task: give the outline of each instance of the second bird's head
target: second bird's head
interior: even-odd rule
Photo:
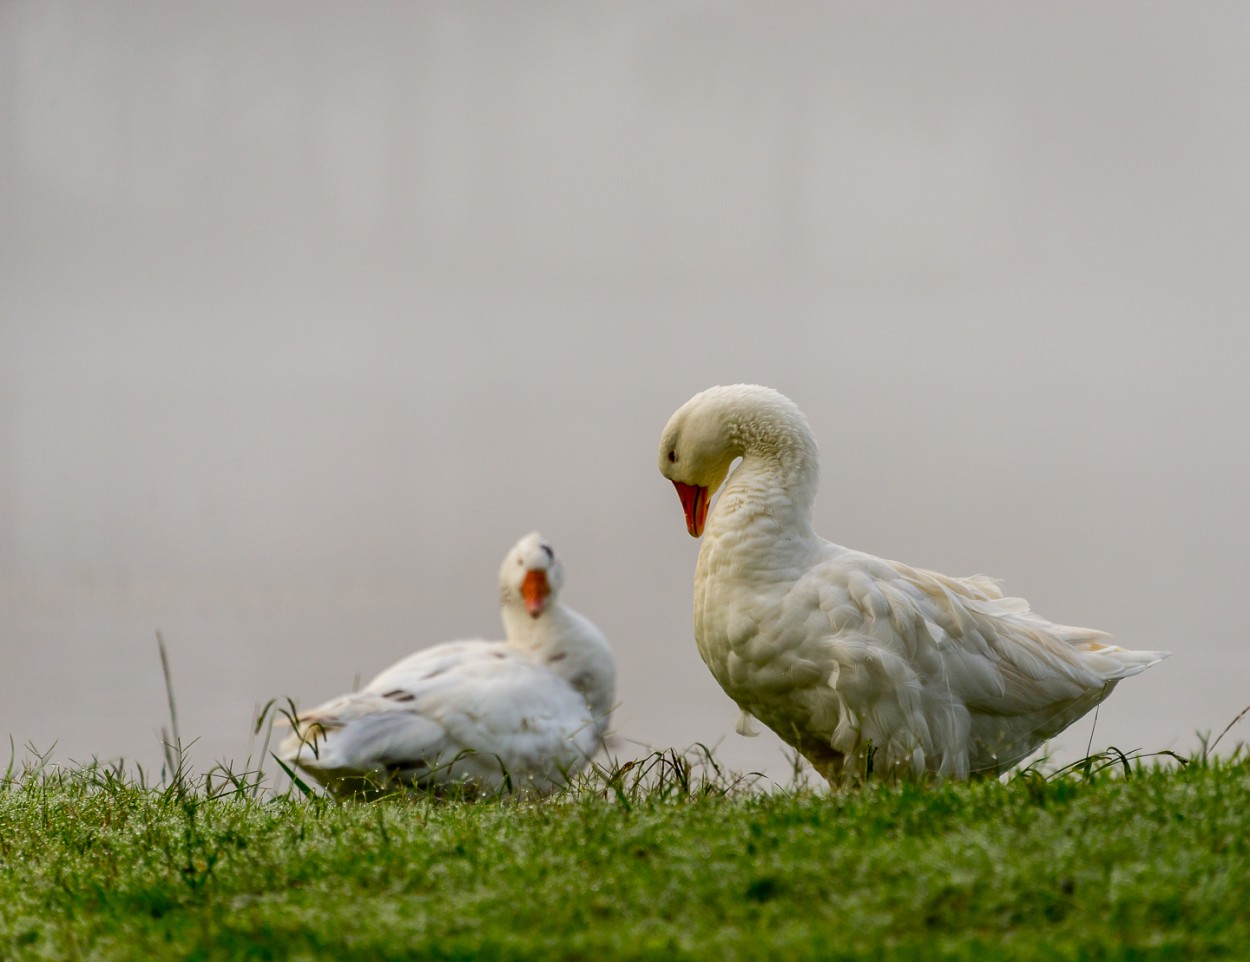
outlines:
[[[558,593],[563,583],[563,569],[550,545],[544,541],[538,532],[533,532],[518,541],[507,554],[500,569],[500,583],[503,604],[520,603],[532,618],[537,618],[547,609]]]

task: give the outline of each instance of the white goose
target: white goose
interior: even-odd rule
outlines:
[[[586,764],[604,740],[614,702],[615,668],[607,640],[590,621],[558,602],[564,570],[549,546],[534,532],[521,539],[506,555],[500,570],[501,608],[507,641],[468,640],[445,643],[415,653],[382,672],[362,690],[332,700],[298,716],[294,731],[279,747],[280,756],[338,794],[373,793],[407,787],[438,791],[455,785],[487,795],[505,788],[524,793],[549,793]]]
[[[819,476],[817,446],[806,419],[794,403],[776,391],[755,385],[716,386],[694,396],[672,416],[662,435],[658,467],[676,485],[691,536],[704,534],[695,577],[694,632],[700,654],[721,686],[745,713],[760,720],[802,753],[832,785],[843,786],[873,774],[916,779],[930,773],[957,777],[999,773],[1022,759],[1106,698],[1119,680],[1151,667],[1169,653],[1131,651],[1108,643],[1104,632],[1054,624],[1031,612],[1023,599],[1004,597],[994,580],[982,576],[955,578],[882,559],[828,542],[813,532],[811,514]],[[738,457],[740,462],[708,518],[709,503]]]

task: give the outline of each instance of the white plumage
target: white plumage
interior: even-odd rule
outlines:
[[[279,755],[338,794],[371,793],[408,786],[437,791],[454,785],[485,794],[508,788],[516,792],[547,793],[582,768],[604,741],[613,707],[616,674],[608,641],[590,621],[558,601],[564,570],[551,549],[535,532],[521,539],[508,553],[500,569],[501,610],[507,641],[450,641],[413,654],[382,672],[363,689],[299,714],[294,731],[280,746]]]
[[[854,783],[870,772],[891,777],[994,775],[1018,762],[1107,697],[1118,681],[1154,665],[1169,653],[1132,651],[1111,644],[1104,632],[1055,624],[1031,612],[1024,599],[1004,597],[996,582],[983,576],[956,578],[892,562],[828,542],[815,534],[810,519],[819,476],[817,448],[810,427],[795,404],[776,391],[753,384],[711,388],[693,397],[672,416],[662,435],[658,466],[677,488],[692,536],[704,535],[695,577],[694,630],[699,652],[728,696],[801,752],[833,786]],[[709,517],[707,506],[739,456],[740,460]]]

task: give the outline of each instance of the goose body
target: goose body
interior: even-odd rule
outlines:
[[[552,791],[584,766],[601,745],[608,729],[615,691],[615,669],[607,641],[591,622],[558,601],[564,573],[551,548],[535,533],[523,538],[509,551],[500,570],[501,608],[506,641],[459,640],[416,652],[382,672],[358,692],[338,697],[297,716],[294,732],[279,746],[280,756],[338,794],[372,793],[408,787],[436,791],[456,786],[487,795],[504,789],[540,794]]]
[[[699,652],[720,685],[747,715],[755,716],[803,754],[832,785],[846,785],[873,773],[904,778],[997,774],[1020,761],[1106,698],[1118,682],[1159,662],[1168,653],[1132,651],[1112,644],[1104,632],[1055,624],[1032,612],[1024,599],[1005,597],[994,580],[980,576],[956,578],[890,561],[826,541],[813,531],[811,516],[819,475],[817,446],[807,421],[794,403],[774,390],[753,385],[714,387],[693,397],[672,416],[662,436],[658,465],[679,491],[691,535],[703,537],[695,575],[694,632]],[[709,500],[724,483],[724,488],[709,518]]]

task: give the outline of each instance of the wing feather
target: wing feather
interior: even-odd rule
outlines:
[[[345,778],[347,773],[361,773],[382,785],[398,779],[443,784],[465,781],[489,791],[499,788],[508,777],[515,786],[532,783],[543,791],[569,771],[581,766],[598,747],[599,736],[586,701],[558,675],[505,643],[452,642],[416,653],[384,671],[358,693],[340,697],[299,715],[300,734],[293,735],[281,747],[285,755],[297,754],[300,766],[329,781]]]

